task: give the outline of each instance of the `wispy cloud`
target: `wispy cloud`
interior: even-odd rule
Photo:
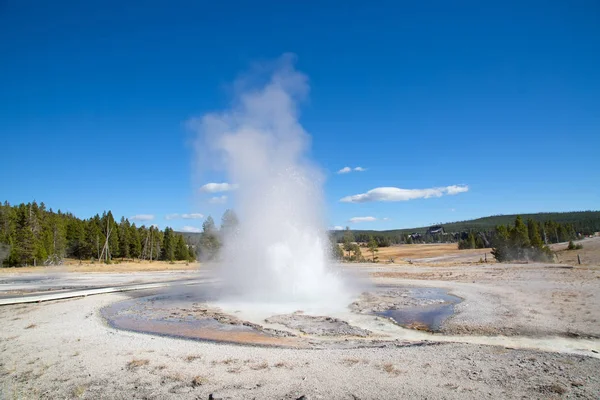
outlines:
[[[201,232],[201,229],[196,227],[190,226],[184,226],[179,230],[182,232],[194,233],[198,233]]]
[[[223,204],[227,202],[228,196],[224,195],[220,196],[216,196],[209,199],[209,203],[212,204]]]
[[[371,222],[377,220],[377,218],[371,216],[368,216],[364,217],[354,217],[349,219],[349,222],[354,223],[367,222]]]
[[[182,214],[174,213],[172,214],[167,214],[165,217],[166,220],[183,219],[200,219],[204,217],[204,215],[200,213],[186,213]]]
[[[465,192],[469,190],[468,186],[464,185],[452,185],[452,186],[422,189],[405,189],[394,187],[381,187],[370,190],[368,192],[344,197],[339,202],[354,203],[359,203],[379,201],[389,202],[402,201],[424,198],[440,197],[444,195],[454,195]]]
[[[182,213],[181,218],[186,219],[200,219],[204,217],[204,215],[200,213],[191,213],[189,214],[183,214]]]
[[[390,221],[391,219],[387,217],[385,217],[381,219],[383,220],[381,221]]]
[[[209,193],[214,193],[225,192],[235,190],[237,189],[239,185],[235,184],[225,183],[208,183],[204,185],[200,188],[201,193],[202,192]]]
[[[332,226],[334,227],[330,227],[329,230],[344,230],[345,228],[341,226]]]
[[[141,221],[149,221],[154,219],[154,215],[150,214],[139,214],[137,215],[132,216],[128,219],[132,220]]]
[[[367,170],[366,169],[362,167],[358,166],[353,168],[348,166],[345,166],[345,167],[337,171],[337,174],[344,174],[349,173],[353,171],[359,172],[363,172]]]
[[[461,193],[466,192],[469,190],[468,186],[464,185],[454,185],[446,187],[448,196],[449,195],[455,195]]]

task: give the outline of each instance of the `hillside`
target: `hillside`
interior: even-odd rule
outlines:
[[[600,231],[600,211],[578,211],[574,212],[565,212],[525,214],[520,214],[524,220],[531,218],[536,221],[542,223],[549,220],[562,224],[572,224],[577,232],[581,230],[593,232]],[[471,220],[453,222],[440,224],[446,232],[487,231],[493,230],[497,225],[504,225],[514,223],[517,214],[500,215],[484,217]],[[410,228],[380,231],[368,230],[351,230],[356,234],[375,234],[388,236],[393,236],[405,234],[416,233],[424,234],[429,227],[424,227]],[[332,232],[336,238],[343,236],[343,231]]]

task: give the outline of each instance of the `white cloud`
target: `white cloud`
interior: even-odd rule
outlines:
[[[204,217],[204,215],[200,213],[192,213],[182,214],[174,213],[172,214],[167,214],[165,217],[166,220],[181,219],[200,219]]]
[[[338,231],[340,230],[344,230],[345,228],[341,226],[332,226],[334,227],[330,227],[329,230],[334,230]]]
[[[221,195],[223,196],[216,196],[209,199],[209,203],[212,204],[225,204],[228,198],[226,195]]]
[[[204,217],[204,215],[200,213],[191,213],[189,214],[183,214],[182,213],[181,218],[186,219],[200,219]]]
[[[346,166],[338,171],[337,170],[337,174],[344,174],[349,173],[353,171],[359,172],[363,172],[367,170],[366,169],[362,167],[358,166],[353,168],[348,166]]]
[[[198,233],[202,231],[201,229],[196,227],[190,226],[183,226],[180,231],[183,232],[194,233]]]
[[[368,216],[364,217],[354,217],[349,219],[349,222],[354,223],[367,222],[371,222],[376,220],[376,218],[371,216]]]
[[[382,218],[383,221],[390,221],[390,218],[386,217]]]
[[[235,184],[225,183],[208,183],[204,185],[200,188],[201,193],[202,192],[210,193],[214,193],[225,192],[235,190],[237,189],[239,185]]]
[[[397,201],[405,201],[423,198],[440,197],[444,195],[456,195],[456,194],[468,191],[468,186],[464,185],[451,185],[453,186],[423,189],[404,189],[393,187],[381,187],[373,189],[365,193],[355,195],[347,196],[341,199],[340,202],[354,203],[358,203],[378,201],[384,201],[388,202]]]
[[[448,196],[449,195],[455,195],[461,193],[466,192],[469,190],[468,186],[464,185],[454,185],[446,187]]]
[[[128,219],[134,220],[141,221],[149,221],[154,219],[154,215],[150,214],[139,214],[137,215],[132,216]]]

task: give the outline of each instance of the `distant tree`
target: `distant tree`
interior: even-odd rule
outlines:
[[[351,253],[354,249],[353,244],[355,240],[354,236],[352,232],[349,227],[346,227],[343,238],[343,250],[347,252],[348,252],[348,258],[352,257],[351,256]]]
[[[175,242],[176,238],[174,236],[174,232],[170,227],[166,227],[164,230],[163,242],[161,256],[161,260],[168,261],[174,261],[175,257]]]
[[[214,220],[213,220],[212,216],[209,215],[205,221],[202,226],[203,228],[203,233],[207,234],[211,234],[216,232],[216,228]]]
[[[238,218],[234,211],[228,208],[224,213],[221,220],[221,230],[222,234],[226,236],[231,234],[236,231],[239,224]]]
[[[344,253],[342,249],[335,239],[335,237],[331,236],[330,239],[330,243],[331,255],[333,259],[338,260],[342,260],[344,257]]]
[[[533,219],[529,218],[527,222],[527,227],[529,236],[529,240],[532,247],[539,249],[543,248],[543,242],[539,232],[538,223],[536,223]]]
[[[140,259],[141,255],[142,249],[142,244],[140,234],[134,222],[129,228],[129,233],[130,243],[129,252],[131,257]]]
[[[530,245],[529,236],[528,230],[522,219],[520,215],[516,217],[514,226],[511,232],[511,238],[514,245],[521,247],[527,247]]]
[[[175,253],[175,259],[180,260],[189,260],[189,254],[187,246],[185,242],[185,240],[181,234],[177,234],[176,236]]]
[[[209,260],[214,259],[217,255],[221,245],[215,225],[213,218],[209,215],[203,224],[203,231],[200,238],[200,254],[203,260]]]
[[[131,243],[130,236],[130,228],[131,226],[129,222],[126,218],[122,217],[119,226],[119,253],[120,257],[125,258],[130,258],[130,247]]]
[[[371,236],[367,245],[368,248],[372,255],[372,261],[375,262],[377,261],[377,257],[374,255],[379,251],[378,249],[378,245],[376,240]]]
[[[362,259],[362,253],[359,245],[355,243],[353,243],[352,246],[352,252],[351,261],[361,261]]]

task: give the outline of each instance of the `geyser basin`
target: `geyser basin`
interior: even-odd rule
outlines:
[[[393,331],[401,330],[390,321],[377,319],[377,315],[389,317],[397,324],[410,328],[434,331],[438,329],[460,299],[441,289],[429,288],[414,288],[380,287],[370,293],[364,293],[344,311],[327,314],[322,310],[316,311],[298,309],[290,313],[276,308],[269,310],[254,304],[258,309],[252,310],[253,304],[240,304],[240,309],[232,308],[230,303],[224,310],[215,299],[220,296],[203,296],[200,288],[191,286],[177,292],[165,289],[112,304],[102,310],[102,314],[112,327],[138,332],[192,339],[244,344],[289,347],[320,347],[324,345],[364,346],[398,339],[397,335],[389,335],[378,330],[377,326],[383,324]]]
[[[198,290],[188,290],[184,292],[172,293],[166,290],[153,295],[141,296],[128,300],[117,302],[101,310],[102,315],[112,327],[137,332],[192,339],[243,344],[254,345],[264,345],[294,347],[301,347],[302,343],[294,339],[289,333],[266,329],[233,316],[222,313],[217,309],[207,306],[206,302],[207,298],[198,294]]]

